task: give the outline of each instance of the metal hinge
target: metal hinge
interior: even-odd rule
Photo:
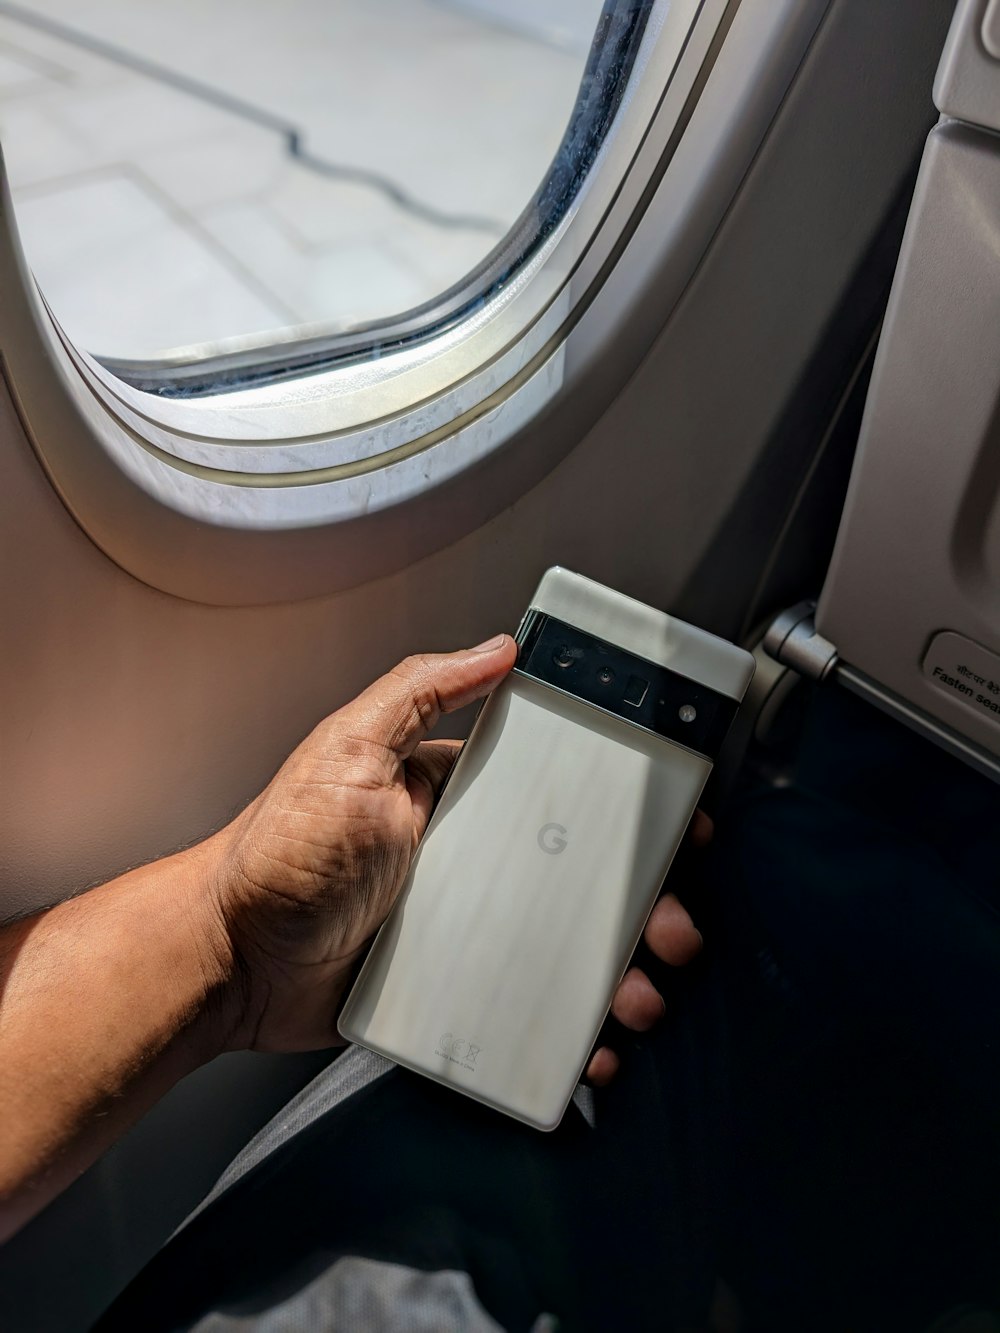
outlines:
[[[777,661],[806,677],[819,681],[824,681],[834,669],[839,661],[836,647],[816,631],[815,620],[816,603],[806,599],[778,615],[764,635],[763,646],[766,652]]]
[[[799,675],[818,681],[825,681],[835,672],[838,683],[993,780],[1000,781],[1000,758],[913,705],[901,699],[839,658],[836,648],[815,630],[815,602],[803,601],[778,615],[764,635],[761,645],[768,657]],[[775,697],[779,704],[783,696],[776,692]],[[776,711],[772,704],[769,715]]]

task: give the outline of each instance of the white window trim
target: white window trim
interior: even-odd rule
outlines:
[[[650,17],[621,107],[587,180],[559,228],[494,302],[440,338],[367,363],[198,399],[164,399],[127,386],[63,337],[23,266],[5,184],[0,237],[0,282],[19,299],[4,301],[0,331],[8,379],[32,442],[68,508],[97,544],[129,572],[166,591],[205,602],[244,603],[312,596],[363,581],[450,542],[511,501],[564,455],[581,433],[579,426],[538,435],[531,425],[572,387],[578,400],[592,349],[622,335],[641,292],[635,281],[642,268],[673,257],[678,298],[735,191],[828,0],[660,0]],[[654,238],[645,261],[621,241],[645,205],[640,229]],[[531,457],[509,447],[531,438]]]

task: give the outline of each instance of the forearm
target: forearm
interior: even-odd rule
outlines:
[[[41,914],[0,930],[0,1240],[5,1239],[69,1184],[179,1079],[225,1047],[234,970],[212,894],[215,848],[212,841],[140,869]]]
[[[0,929],[0,1240],[12,1233],[66,1186],[181,1077],[225,1049],[304,1050],[337,1044],[336,1011],[356,960],[391,907],[456,750],[447,742],[424,743],[441,712],[464,707],[492,690],[513,666],[516,645],[507,635],[473,650],[408,659],[352,703],[319,724],[288,759],[268,787],[227,827],[198,847],[136,871],[39,916]]]

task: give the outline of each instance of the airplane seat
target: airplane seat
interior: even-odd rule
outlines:
[[[994,1053],[1000,1021],[1000,824],[996,788],[1000,761],[1000,0],[959,0],[933,88],[940,119],[926,142],[877,352],[839,532],[818,600],[794,604],[773,620],[757,650],[758,674],[728,768],[726,800],[708,872],[716,921],[706,921],[719,957],[731,1080],[726,1191],[718,1206],[720,1271],[750,1327],[782,1333],[807,1326],[818,1333],[864,1328],[880,1332],[1000,1326],[1000,1286],[994,1243],[1000,1217],[994,1114],[1000,1087]]]
[[[1000,778],[1000,264],[1000,0],[959,0],[937,74],[933,96],[941,117],[926,143],[872,377],[847,499],[831,564],[816,607],[803,603],[778,616],[765,637],[764,648],[778,661],[817,680],[834,679],[918,730],[994,779]]]

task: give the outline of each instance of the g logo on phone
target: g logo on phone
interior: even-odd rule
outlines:
[[[543,852],[552,855],[556,855],[564,851],[567,845],[567,836],[568,830],[559,823],[547,823],[540,828],[537,837],[538,845]]]

